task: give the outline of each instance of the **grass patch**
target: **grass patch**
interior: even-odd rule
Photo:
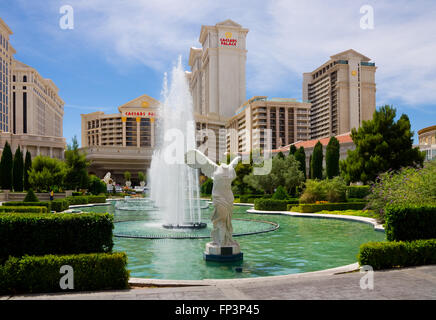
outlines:
[[[372,210],[351,210],[335,211],[331,211],[323,210],[315,213],[322,214],[331,214],[342,215],[359,216],[371,218],[375,218],[376,216]]]

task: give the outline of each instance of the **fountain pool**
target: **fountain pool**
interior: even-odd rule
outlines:
[[[168,230],[163,228],[159,222],[159,212],[155,210],[118,210],[114,201],[113,205],[80,208],[84,211],[103,212],[113,213],[115,224],[114,235],[114,251],[125,251],[128,256],[128,268],[131,272],[131,277],[182,280],[245,278],[281,275],[314,271],[355,263],[360,244],[369,241],[381,241],[385,239],[385,234],[374,230],[372,225],[350,221],[270,215],[247,214],[246,210],[251,207],[234,207],[233,219],[234,233],[241,234],[237,239],[244,253],[244,260],[239,262],[220,263],[203,260],[202,254],[206,243],[210,241],[208,230]],[[122,234],[133,235],[136,231],[143,235],[182,234],[195,235],[195,237],[182,239],[159,237],[153,239],[118,237]],[[212,205],[202,211],[201,215],[205,222],[210,220],[213,209]],[[242,268],[242,272],[237,271],[238,266]],[[279,228],[272,227],[279,224]]]

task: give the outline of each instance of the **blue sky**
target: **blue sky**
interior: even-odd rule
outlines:
[[[75,134],[80,139],[80,114],[99,110],[109,113],[117,112],[118,106],[143,94],[159,99],[164,73],[170,70],[180,54],[186,70],[190,46],[200,47],[198,40],[201,25],[212,25],[227,19],[232,19],[250,30],[247,37],[247,98],[256,95],[279,97],[301,98],[302,73],[312,70],[329,59],[330,55],[352,48],[371,58],[376,64],[377,106],[388,104],[395,105],[398,114],[405,113],[409,116],[416,138],[418,129],[436,124],[436,18],[436,1],[425,1],[359,1],[341,0],[275,1],[137,0],[133,1],[91,0],[2,0],[0,4],[0,16],[12,29],[11,43],[17,51],[15,58],[37,69],[43,77],[52,79],[60,89],[59,94],[65,100],[64,135],[69,143]],[[70,5],[74,10],[74,30],[64,30],[59,27],[60,9],[64,5]],[[374,8],[374,29],[360,29],[360,21],[363,15],[359,10],[365,4]]]

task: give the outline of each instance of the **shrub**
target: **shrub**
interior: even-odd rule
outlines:
[[[351,202],[347,203],[333,203],[305,204],[301,204],[298,206],[294,206],[289,209],[292,211],[304,213],[313,213],[325,210],[331,211],[336,210],[340,211],[343,210],[363,210],[367,204],[363,202]]]
[[[201,193],[206,195],[210,195],[212,192],[213,184],[213,180],[210,178],[209,178],[201,185],[200,190]]]
[[[344,181],[341,177],[336,177],[332,179],[325,180],[326,186],[326,200],[332,203],[346,202],[346,185]]]
[[[94,195],[98,195],[99,194],[104,193],[108,190],[107,189],[106,183],[96,176],[94,175],[90,175],[89,180],[88,187],[88,191]]]
[[[69,205],[75,205],[88,204],[88,197],[86,196],[70,196],[65,198],[69,203]]]
[[[43,206],[0,206],[0,212],[4,212],[27,213],[47,213],[48,211],[47,207]]]
[[[58,212],[61,212],[67,210],[69,207],[69,202],[66,200],[62,199],[59,199],[51,201],[51,210]]]
[[[99,196],[95,195],[94,196],[90,196],[86,197],[88,198],[88,203],[106,203],[106,196]]]
[[[364,199],[370,192],[370,186],[365,185],[361,186],[356,185],[354,186],[348,186],[347,189],[347,197],[349,198],[353,198]]]
[[[408,241],[420,239],[427,239],[436,238],[436,204],[432,205],[390,205],[386,207],[385,217],[386,219],[385,229],[387,240],[394,241]]]
[[[23,206],[27,207],[36,206],[43,206],[47,208],[47,211],[48,213],[51,209],[51,203],[48,201],[27,202],[22,201],[8,201],[10,202],[5,202],[1,205],[7,207],[5,206],[11,207],[9,206],[16,207]]]
[[[290,204],[294,204],[298,203],[298,199],[288,200],[284,200],[264,199],[255,199],[254,202],[254,206],[255,210],[276,211],[286,211],[287,209],[287,205]]]
[[[72,196],[81,196],[84,194],[81,192],[73,191],[72,194]]]
[[[126,269],[127,257],[125,253],[90,253],[92,254],[31,256],[25,256],[21,258],[12,257],[2,266],[0,266],[0,293],[22,293],[53,292],[62,291],[59,284],[62,274],[60,274],[60,268],[65,265],[69,265],[73,268],[74,276],[74,291],[84,291],[114,289],[124,289],[128,288],[129,273]]]
[[[430,239],[428,240],[417,240],[410,242],[401,241],[389,242],[369,242],[361,245],[358,256],[358,261],[360,265],[370,265],[376,270],[397,267],[402,267],[423,265],[436,263],[436,239]]]
[[[285,200],[289,197],[288,194],[283,186],[279,186],[276,190],[272,197],[272,199],[277,200]]]
[[[318,180],[310,180],[310,179],[306,181],[305,189],[300,199],[300,203],[314,203],[317,201],[342,202],[346,202],[346,187],[345,183],[342,178],[336,177],[332,179]]]
[[[106,213],[93,213],[71,214],[67,213],[53,214],[40,214],[30,213],[25,215],[17,213],[2,213],[0,216],[0,244],[0,259],[9,256],[35,255],[54,254],[64,254],[87,253],[110,252],[113,246],[112,232],[113,226],[113,216]]]
[[[29,189],[23,201],[24,202],[39,202],[39,200],[32,189]]]

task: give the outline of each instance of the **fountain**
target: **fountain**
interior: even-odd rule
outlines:
[[[207,225],[201,221],[201,213],[198,178],[198,171],[187,166],[184,162],[184,152],[196,148],[195,131],[195,124],[193,114],[193,106],[192,99],[184,70],[181,63],[181,57],[179,57],[178,64],[172,69],[170,87],[167,86],[167,78],[165,73],[162,95],[162,102],[159,111],[159,119],[156,123],[156,144],[149,171],[150,183],[150,197],[163,214],[164,223],[163,227],[170,229],[179,228],[203,228]]]

